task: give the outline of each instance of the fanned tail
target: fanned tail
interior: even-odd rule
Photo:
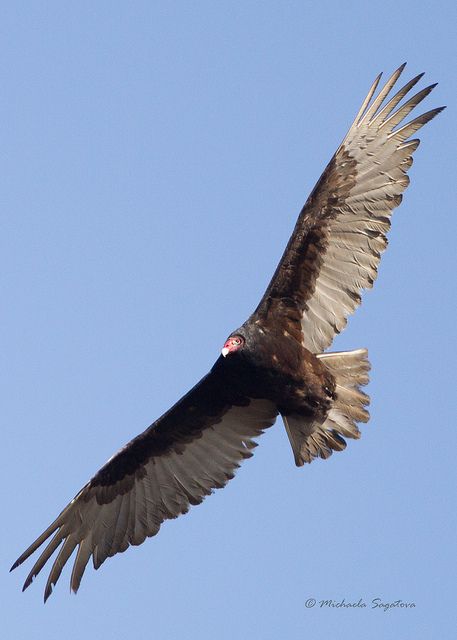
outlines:
[[[360,432],[357,426],[357,422],[368,422],[370,416],[366,408],[370,401],[369,396],[360,390],[360,387],[366,385],[369,381],[370,364],[368,358],[368,352],[365,348],[352,351],[321,354],[317,355],[334,376],[336,383],[336,398],[325,422],[321,427],[328,430],[333,429],[343,436],[351,438],[360,438]]]
[[[301,466],[318,457],[325,459],[329,457],[333,451],[341,451],[347,446],[344,437],[355,439],[360,438],[360,432],[356,423],[369,421],[369,414],[365,407],[369,404],[369,396],[361,391],[360,387],[367,384],[369,380],[368,373],[370,368],[367,349],[359,349],[354,351],[319,354],[317,356],[334,377],[336,385],[335,390],[335,398],[324,422],[313,421],[302,417],[293,415],[283,416],[284,423],[293,449],[296,465]]]

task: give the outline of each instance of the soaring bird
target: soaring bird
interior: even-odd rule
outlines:
[[[209,373],[160,418],[111,457],[56,518],[14,563],[14,570],[47,541],[24,583],[25,590],[60,546],[47,580],[43,599],[48,598],[70,556],[77,549],[69,586],[76,593],[90,557],[95,569],[112,556],[157,534],[163,521],[180,515],[232,478],[241,461],[252,456],[256,438],[281,415],[298,467],[318,457],[325,459],[346,447],[345,438],[360,438],[357,423],[368,421],[368,396],[359,388],[368,382],[369,363],[366,349],[331,353],[325,352],[361,301],[361,290],[373,287],[381,254],[386,247],[392,210],[399,205],[409,181],[407,174],[420,140],[411,137],[445,107],[432,109],[405,123],[405,119],[436,85],[431,85],[411,96],[410,91],[424,74],[417,75],[394,93],[394,86],[406,65],[399,67],[375,96],[381,74],[374,81],[344,140],[331,159],[303,207],[277,269],[254,313],[226,339],[220,355]]]

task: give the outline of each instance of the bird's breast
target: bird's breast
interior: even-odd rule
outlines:
[[[246,374],[243,378],[243,383],[250,388],[251,397],[262,397],[274,402],[281,413],[300,412],[308,415],[318,409],[323,411],[329,406],[334,388],[334,382],[332,376],[315,355],[310,352],[294,339],[286,334],[274,335],[265,333],[258,342],[246,364]]]

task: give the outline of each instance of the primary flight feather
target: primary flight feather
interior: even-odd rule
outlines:
[[[229,336],[214,367],[200,382],[159,419],[115,454],[91,479],[45,531],[14,563],[13,570],[47,541],[24,583],[25,590],[58,548],[45,588],[46,601],[72,553],[77,550],[69,585],[76,593],[90,557],[96,569],[108,558],[156,534],[164,520],[177,517],[231,479],[242,460],[251,456],[257,438],[281,414],[298,467],[318,457],[325,458],[347,446],[344,438],[359,438],[358,422],[367,422],[369,397],[359,389],[368,382],[369,364],[365,348],[349,352],[323,353],[346,324],[348,315],[361,303],[360,291],[373,285],[394,207],[398,206],[409,181],[407,174],[420,141],[410,137],[443,109],[435,108],[404,123],[405,118],[436,86],[431,85],[408,97],[422,73],[394,93],[393,88],[406,65],[400,66],[373,99],[381,76],[376,78],[353,123],[306,202],[275,273],[257,309],[243,325]]]

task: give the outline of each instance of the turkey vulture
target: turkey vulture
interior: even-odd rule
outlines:
[[[360,290],[372,287],[382,251],[386,248],[392,210],[399,205],[409,181],[407,173],[420,140],[409,138],[443,109],[434,108],[404,124],[403,120],[435,87],[429,85],[399,105],[424,74],[417,75],[391,96],[393,88],[404,68],[402,64],[373,100],[381,75],[375,79],[347,135],[328,164],[301,211],[291,237],[271,281],[254,314],[226,339],[219,357],[208,374],[157,421],[115,453],[13,565],[15,569],[51,537],[23,584],[25,590],[57,549],[61,547],[51,567],[43,598],[47,599],[72,553],[77,549],[70,581],[71,589],[76,593],[90,557],[95,569],[112,556],[156,534],[164,520],[177,517],[231,479],[242,460],[251,456],[256,438],[281,415],[297,466],[319,457],[325,459],[346,447],[345,438],[360,438],[357,422],[367,422],[369,397],[359,389],[368,382],[369,364],[365,348],[347,352],[323,353],[346,324],[348,316],[361,303]]]

